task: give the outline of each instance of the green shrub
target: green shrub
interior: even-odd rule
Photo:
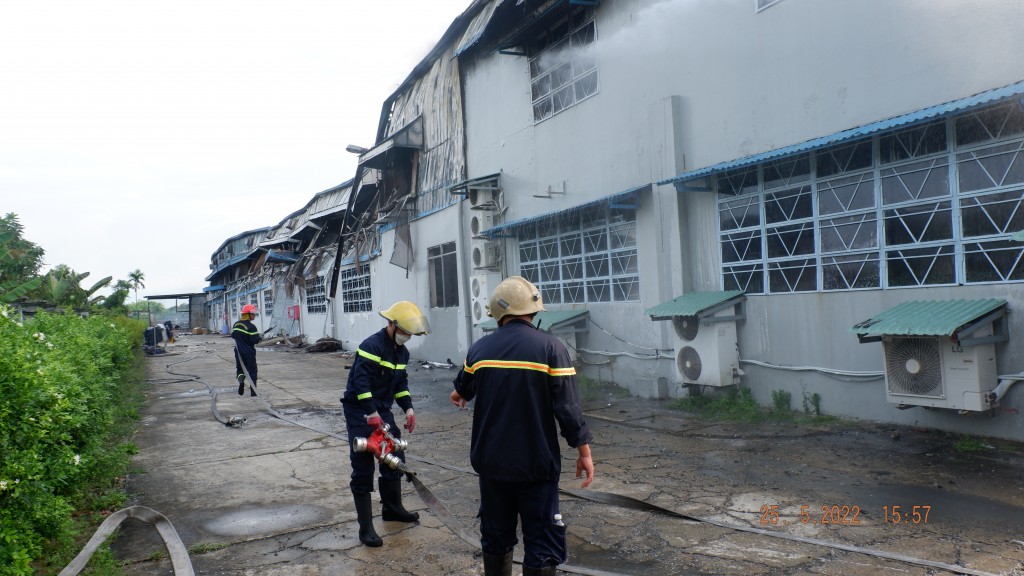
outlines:
[[[772,391],[772,400],[773,410],[779,413],[787,413],[791,411],[791,393],[780,389]]]
[[[0,464],[0,576],[32,574],[32,564],[42,553],[45,542],[66,540],[75,529],[71,519],[72,510],[96,479],[109,476],[112,464],[120,458],[126,466],[127,455],[106,449],[116,433],[126,397],[123,390],[141,340],[141,326],[125,318],[98,316],[82,318],[72,314],[41,314],[21,324],[6,307],[0,306],[0,453],[4,454]]]

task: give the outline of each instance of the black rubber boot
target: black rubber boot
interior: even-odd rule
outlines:
[[[484,553],[483,557],[484,561],[484,576],[511,576],[512,566],[512,551],[503,556],[494,556]]]
[[[245,390],[245,377],[243,374],[239,374],[236,376],[238,383],[238,395],[243,397]]]
[[[401,478],[386,481],[383,477],[379,477],[378,484],[382,505],[382,519],[386,521],[413,522],[418,522],[419,518],[418,513],[407,511],[404,507],[401,500]]]
[[[373,524],[372,505],[371,497],[368,492],[367,494],[353,494],[356,509],[358,518],[359,530],[359,539],[365,545],[371,547],[380,547],[384,543],[375,531]]]
[[[557,572],[557,568],[552,566],[553,567],[536,568],[524,566],[523,567],[523,576],[555,576]]]

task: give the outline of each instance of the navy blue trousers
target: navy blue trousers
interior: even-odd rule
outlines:
[[[566,561],[566,527],[555,525],[553,517],[559,512],[558,482],[509,482],[485,479],[480,477],[480,495],[481,546],[484,553],[496,556],[503,556],[512,550],[517,543],[517,520],[521,520],[525,553],[522,565],[534,568],[556,566]]]
[[[402,472],[392,469],[383,463],[378,461],[371,452],[356,452],[351,448],[352,440],[356,438],[368,438],[375,429],[366,423],[365,414],[362,408],[343,403],[343,407],[349,443],[349,451],[352,470],[351,474],[350,487],[353,494],[367,494],[373,492],[374,482],[375,464],[380,468],[380,476],[386,480],[393,480],[401,478]],[[396,424],[393,413],[389,410],[383,410],[378,412],[385,423],[390,424],[390,433],[397,438],[401,438],[400,428]],[[405,455],[404,451],[395,453],[405,463]]]
[[[236,375],[248,373],[249,377],[252,379],[252,383],[255,384],[258,376],[257,364],[255,355],[255,351],[248,353],[242,352],[236,346],[235,350],[235,354]],[[243,371],[243,363],[244,365],[245,371]]]

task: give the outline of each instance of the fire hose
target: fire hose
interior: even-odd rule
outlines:
[[[594,502],[637,510],[664,514],[688,521],[709,524],[723,528],[831,548],[974,576],[998,576],[992,573],[950,564],[926,560],[895,553],[766,530],[682,514],[629,496],[592,490],[560,489],[560,493]],[[355,438],[352,443],[352,450],[371,453],[388,466],[404,473],[428,508],[452,533],[475,548],[479,548],[479,539],[467,531],[464,524],[423,483],[416,472],[394,454],[408,449],[408,442],[390,435],[390,427],[386,424],[377,428],[368,438]],[[82,570],[99,544],[127,517],[140,518],[154,525],[163,537],[171,557],[176,576],[190,576],[194,574],[188,554],[169,521],[163,515],[144,507],[136,506],[116,512],[107,519],[79,555],[61,572],[59,576],[74,576]],[[341,440],[348,440],[337,434],[317,429],[287,417],[272,407],[263,396],[257,396],[267,414],[283,421]],[[568,564],[558,566],[560,571],[591,576],[624,576],[620,574]],[[408,455],[409,459],[451,470],[475,475],[474,471],[444,463]],[[196,375],[194,380],[206,385],[212,396],[213,412],[218,421],[230,426],[237,425],[221,417],[216,408],[216,392]],[[515,560],[521,563],[522,557],[517,554]],[[171,373],[169,363],[166,371]]]

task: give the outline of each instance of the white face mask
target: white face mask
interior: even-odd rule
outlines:
[[[411,335],[407,335],[396,331],[395,334],[395,342],[399,345],[403,345],[411,339]]]

